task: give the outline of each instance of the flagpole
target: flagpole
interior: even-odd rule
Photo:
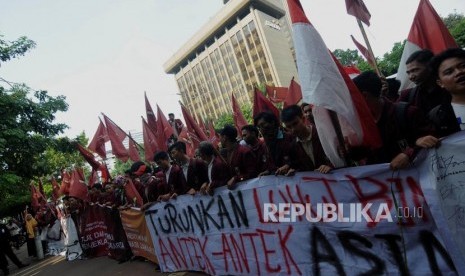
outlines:
[[[107,116],[102,112],[101,114],[107,118],[119,129],[129,137],[129,139],[131,139],[139,148],[143,150],[144,148],[138,143],[129,135],[120,127],[110,118]]]
[[[357,22],[362,34],[368,49],[369,53],[373,59],[374,63],[373,65],[375,70],[378,75],[378,76],[382,77],[383,75],[380,71],[375,57],[373,52],[369,41],[365,30],[362,23],[360,19],[356,18]]]
[[[350,166],[351,163],[347,155],[347,153],[345,149],[345,143],[340,124],[338,117],[336,112],[328,109],[329,115],[337,137],[339,143],[339,147],[343,150],[344,155],[343,157],[345,164],[345,166]]]

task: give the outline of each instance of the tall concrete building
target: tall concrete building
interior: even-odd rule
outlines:
[[[287,8],[284,0],[230,0],[190,39],[164,64],[165,73],[174,74],[183,103],[197,119],[215,119],[224,113],[231,113],[231,94],[234,94],[240,105],[252,104],[254,87],[260,84],[266,84],[274,86],[288,86],[292,77],[297,77],[297,71],[289,18],[286,14]]]

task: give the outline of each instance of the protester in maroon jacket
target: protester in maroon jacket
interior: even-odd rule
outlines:
[[[381,90],[381,82],[378,76],[372,70],[361,74],[353,79],[354,82],[364,96],[370,110],[376,121],[383,145],[380,149],[372,151],[368,158],[367,164],[382,163],[390,162],[390,166],[392,170],[401,169],[407,167],[413,159],[417,150],[414,148],[416,139],[432,132],[432,128],[427,124],[426,119],[416,107],[411,105],[406,107],[405,110],[399,111],[400,105],[391,102],[380,96]]]
[[[220,132],[220,138],[221,144],[226,151],[226,161],[230,168],[230,172],[233,177],[227,182],[228,188],[233,188],[235,183],[256,177],[258,173],[257,174],[255,159],[251,149],[245,146],[240,146],[236,139],[237,137],[237,132],[236,128],[230,125],[226,125]]]
[[[223,186],[227,184],[227,181],[231,179],[230,170],[229,166],[226,163],[220,156],[217,156],[216,152],[213,146],[210,142],[204,141],[199,144],[199,149],[198,147],[200,157],[207,165],[207,169],[208,181],[202,184],[200,191],[201,194],[208,194],[212,195],[215,188]]]
[[[270,162],[271,162],[265,142],[259,139],[259,133],[258,128],[252,125],[246,125],[241,128],[242,134],[242,139],[246,142],[246,146],[250,147],[256,159],[256,165],[259,175],[263,175],[260,173],[267,171],[270,166]]]
[[[325,154],[314,126],[306,123],[303,113],[300,107],[296,105],[292,105],[285,108],[281,113],[281,119],[285,126],[295,137],[291,152],[291,168],[297,171],[308,171],[315,170],[324,173],[328,173],[332,168],[332,166]]]
[[[171,156],[181,168],[186,181],[186,183],[189,189],[187,193],[192,195],[199,191],[202,184],[208,181],[208,173],[207,164],[203,161],[199,159],[195,158],[190,158],[186,153],[186,143],[179,141],[172,145],[169,149]]]
[[[434,55],[429,49],[425,49],[414,52],[410,55],[406,62],[406,72],[409,78],[415,85],[415,87],[401,91],[400,96],[396,102],[405,102],[417,107],[419,110],[425,116],[436,106],[440,104],[446,100],[450,100],[450,96],[441,89],[436,83],[436,80],[433,76],[429,64]]]
[[[160,195],[159,200],[166,201],[172,198],[176,198],[178,195],[182,195],[187,193],[189,189],[184,178],[182,169],[178,165],[170,163],[169,155],[165,151],[160,151],[155,154],[154,158],[154,162],[161,168],[164,173],[166,179],[167,187],[167,193]]]

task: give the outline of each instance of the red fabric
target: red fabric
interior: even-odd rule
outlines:
[[[141,160],[139,154],[138,148],[133,138],[132,138],[130,134],[129,135],[129,143],[128,141],[129,150],[128,148],[129,157],[132,161],[136,162]]]
[[[219,142],[219,138],[214,128],[212,121],[210,121],[209,124],[209,142],[211,142],[215,148],[218,146]]]
[[[155,135],[157,132],[157,122],[156,118],[155,113],[154,113],[149,101],[148,100],[146,93],[144,93],[145,99],[145,104],[147,120],[147,123],[150,128]]]
[[[88,201],[88,190],[81,172],[80,169],[76,169],[72,172],[69,191],[69,196],[75,197],[80,199],[84,201]]]
[[[88,183],[88,187],[92,188],[94,184],[94,183],[98,181],[98,174],[97,170],[92,169],[91,173],[89,177]]]
[[[77,142],[76,146],[78,150],[85,160],[89,163],[92,168],[96,170],[100,167],[100,163],[95,159],[94,155],[78,143]]]
[[[31,207],[32,207],[34,211],[36,211],[40,208],[40,204],[39,202],[41,198],[41,196],[39,192],[33,183],[30,184],[31,196]]]
[[[186,127],[183,127],[183,128],[178,137],[178,140],[184,142],[186,145],[186,153],[190,158],[194,157],[195,153],[195,148],[192,140],[190,136]],[[198,145],[199,141],[198,143],[197,141],[197,147]]]
[[[70,184],[71,176],[68,172],[64,171],[62,173],[62,180],[60,188],[60,195],[68,195],[69,193]]]
[[[207,141],[209,140],[207,136],[194,119],[190,114],[185,106],[181,104],[181,108],[184,119],[185,120],[187,129],[189,133],[190,139],[192,140],[193,144],[193,145],[196,149],[201,141]]]
[[[106,159],[106,152],[105,143],[110,140],[109,139],[106,128],[102,121],[99,118],[99,125],[95,134],[89,145],[88,144],[88,149],[89,149],[96,153],[104,159]]]
[[[287,0],[289,11],[292,23],[306,23],[310,24],[309,20],[308,19],[303,11],[303,8],[299,0]]]
[[[417,45],[423,49],[430,49],[433,53],[437,54],[448,48],[458,48],[457,44],[440,17],[434,9],[428,0],[421,0],[413,22],[408,36],[407,40]]]
[[[302,98],[302,91],[300,86],[292,77],[289,87],[289,92],[287,95],[287,96],[284,101],[284,108],[291,105],[297,104]]]
[[[127,149],[123,146],[123,141],[126,137],[127,136],[125,132],[120,129],[112,120],[105,115],[102,116],[104,116],[104,120],[107,128],[107,132],[112,146],[112,152],[115,156],[117,158],[123,162],[127,162],[128,158],[129,160],[129,155]]]
[[[361,72],[356,66],[352,65],[348,66],[343,66],[344,72],[350,76],[350,75],[354,74],[359,75]]]
[[[239,105],[236,100],[233,94],[232,95],[232,108],[233,112],[232,117],[233,115],[234,124],[239,134],[241,133],[241,129],[246,125],[248,125],[248,123],[245,118],[241,110]]]
[[[150,127],[143,117],[142,119],[143,129],[144,153],[145,151],[145,160],[150,162],[153,161],[153,158],[156,151],[160,148],[158,145],[156,136],[150,128]]]
[[[174,132],[166,117],[163,112],[157,104],[157,134],[156,132],[157,137],[157,141],[160,148],[158,149],[166,151],[168,150],[167,140],[174,134]]]
[[[143,200],[133,183],[131,179],[128,179],[128,180],[124,186],[125,192],[128,202],[132,204],[133,202],[137,207],[141,207],[143,204]]]
[[[256,160],[252,151],[248,146],[237,145],[233,152],[229,153],[227,159],[229,164],[230,170],[230,174],[237,177],[236,178],[237,181],[241,181],[253,178],[257,176],[258,172],[256,168],[257,164],[256,165]]]
[[[346,2],[347,13],[354,16],[355,17],[366,24],[368,27],[370,24],[369,20],[370,22],[371,15],[362,0],[348,0],[344,1]]]
[[[46,199],[45,194],[42,181],[41,179],[38,180],[38,184],[39,190],[38,190],[40,193],[41,197],[45,199],[45,197]]]
[[[110,174],[107,166],[106,163],[103,163],[100,167],[101,175],[102,183],[107,183],[111,182],[111,176]]]
[[[274,103],[279,103],[283,102],[288,94],[288,87],[278,87],[266,86],[266,92],[270,101]]]
[[[360,52],[365,58],[372,68],[375,68],[375,64],[376,62],[374,58],[370,53],[366,47],[365,47],[360,43],[351,35],[351,37],[354,43]]]
[[[253,117],[254,117],[260,113],[266,111],[271,112],[275,114],[277,118],[280,118],[279,114],[279,110],[256,88],[255,87],[254,94],[253,113]]]
[[[381,147],[382,141],[377,127],[374,119],[371,113],[365,100],[360,92],[356,86],[345,71],[335,56],[331,54],[331,55],[337,66],[339,71],[345,82],[348,88],[355,108],[359,119],[363,134],[363,138],[362,145],[373,149]]]
[[[52,188],[52,197],[55,202],[59,197],[60,195],[60,189],[59,185],[54,177],[53,176],[51,180]]]
[[[231,179],[230,169],[229,167],[220,157],[216,156],[213,162],[211,173],[211,179],[210,186],[212,189],[226,185],[228,180]]]

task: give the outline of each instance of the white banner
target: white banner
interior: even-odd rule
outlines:
[[[236,275],[353,275],[357,274],[406,275],[456,275],[455,268],[462,271],[463,260],[458,251],[448,248],[463,244],[464,236],[460,227],[454,233],[462,233],[444,241],[439,233],[432,215],[437,216],[436,212],[430,213],[421,189],[419,166],[398,172],[390,171],[387,164],[338,170],[326,175],[309,172],[297,174],[293,177],[270,176],[254,179],[240,185],[233,191],[218,189],[213,196],[181,196],[166,203],[155,204],[145,214],[162,271],[167,272],[187,270],[203,271],[213,275],[231,274]],[[465,152],[455,149],[457,160],[465,160]],[[423,168],[422,175],[430,173]],[[431,168],[431,158],[426,161]],[[450,141],[443,141],[444,147]]]

